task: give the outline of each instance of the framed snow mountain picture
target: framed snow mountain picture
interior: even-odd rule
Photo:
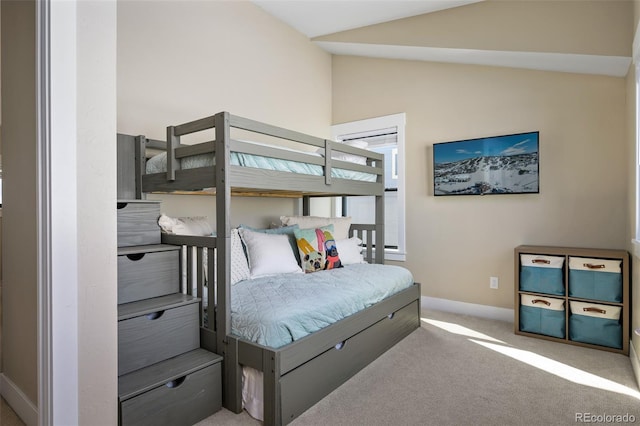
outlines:
[[[539,131],[440,143],[433,144],[434,196],[539,193]]]

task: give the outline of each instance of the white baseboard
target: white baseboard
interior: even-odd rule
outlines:
[[[2,396],[21,419],[27,426],[38,426],[38,411],[37,406],[33,404],[25,394],[7,377],[3,374],[0,373],[0,393]]]
[[[636,351],[633,342],[633,338],[630,343],[630,351],[629,355],[632,367],[638,386],[640,387],[640,354]]]
[[[485,305],[475,304],[445,299],[421,296],[421,309],[431,309],[467,315],[491,319],[509,322],[513,323],[514,319],[514,309],[501,308]]]

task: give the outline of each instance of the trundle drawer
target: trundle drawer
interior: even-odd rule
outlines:
[[[222,357],[200,348],[190,352],[123,376],[119,377],[120,424],[124,426],[135,425],[162,425],[173,426],[194,424],[208,417],[221,409],[222,404],[221,367]]]
[[[157,201],[148,201],[140,200],[130,201],[118,201],[117,206],[117,227],[118,233],[117,242],[119,247],[142,245],[160,244],[161,231],[157,221],[160,215],[160,203]]]
[[[134,247],[122,248],[118,250],[118,304],[131,302],[143,299],[156,297],[178,292],[180,291],[179,262],[180,247],[168,245],[153,245],[155,246]]]
[[[419,327],[418,310],[418,302],[415,301],[344,341],[315,358],[283,376],[280,381],[281,389],[282,415],[283,422],[289,422],[311,406],[307,401],[317,401],[342,384],[360,370],[414,330]],[[383,341],[385,346],[380,346]]]
[[[194,298],[178,306],[162,306],[163,300],[170,300],[172,296],[161,297],[119,306],[133,305],[142,307],[140,311],[132,313],[125,318],[121,318],[118,323],[118,374],[122,375],[199,347],[199,299]]]

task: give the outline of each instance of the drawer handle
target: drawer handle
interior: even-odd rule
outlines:
[[[588,268],[591,269],[604,269],[605,267],[605,265],[603,264],[598,264],[584,263],[583,266]]]
[[[344,347],[346,343],[346,341],[341,341],[343,342],[340,342],[335,345],[335,349],[338,350],[342,350]]]
[[[537,264],[550,264],[550,261],[545,259],[534,259],[533,258],[532,263]]]
[[[145,255],[147,253],[135,253],[133,254],[128,254],[127,257],[129,260],[134,261],[138,261],[142,259]]]
[[[121,209],[125,208],[128,204],[129,203],[123,202],[118,202],[117,205],[117,209]]]
[[[183,377],[170,381],[165,384],[166,387],[171,388],[176,388],[183,384],[186,378],[186,376],[183,376]]]
[[[159,311],[147,314],[146,317],[147,319],[152,321],[155,320],[159,319],[164,313],[165,311],[163,310],[161,311]]]
[[[547,301],[542,299],[536,299],[531,301],[532,304],[541,303],[545,304],[546,306],[550,306],[550,302]]]
[[[393,319],[395,315],[395,312],[392,313],[387,316],[389,319]]]
[[[602,314],[606,314],[606,310],[593,307],[584,307],[583,310],[583,312],[594,312]]]

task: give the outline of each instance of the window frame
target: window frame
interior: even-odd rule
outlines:
[[[635,154],[634,158],[635,178],[635,209],[634,213],[635,217],[635,229],[633,233],[632,244],[633,253],[636,257],[640,257],[640,33],[636,28],[633,44],[633,64],[635,72],[635,132]]]
[[[397,178],[398,187],[397,191],[398,201],[398,248],[385,248],[385,260],[396,261],[406,261],[406,202],[405,159],[405,139],[406,113],[398,113],[394,114],[331,125],[332,139],[340,142],[341,135],[369,132],[375,130],[395,127],[397,132]],[[336,205],[335,212],[337,215],[341,215],[341,205]]]

